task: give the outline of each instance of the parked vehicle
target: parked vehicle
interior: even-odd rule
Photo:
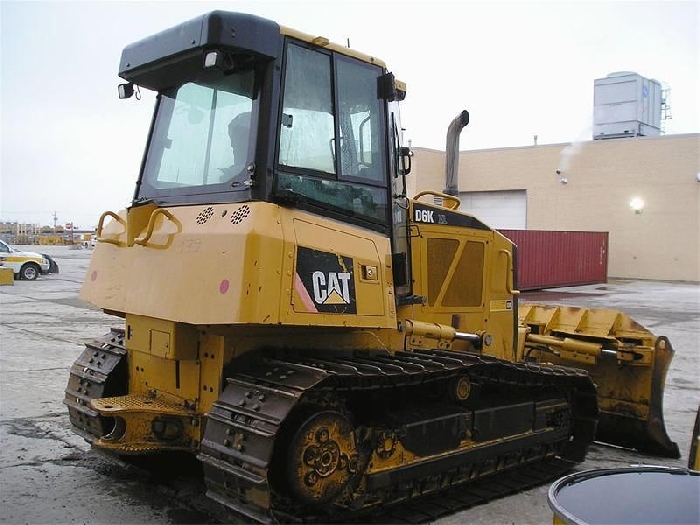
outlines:
[[[35,280],[41,273],[49,273],[51,266],[51,262],[47,256],[39,253],[19,250],[10,246],[0,239],[0,260],[5,266],[13,269],[15,277],[26,280]],[[58,271],[58,267],[56,263],[56,272]]]
[[[47,273],[59,273],[59,267],[57,263],[50,255],[43,253],[41,255],[46,258],[49,262],[49,269]]]

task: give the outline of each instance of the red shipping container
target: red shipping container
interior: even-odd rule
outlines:
[[[517,276],[518,288],[524,290],[603,283],[607,282],[608,252],[608,232],[578,231],[502,230],[498,230],[517,245],[517,257],[518,265]]]

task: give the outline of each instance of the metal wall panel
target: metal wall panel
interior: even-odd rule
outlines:
[[[645,78],[633,72],[618,72],[594,81],[594,115],[593,138],[598,139],[641,136],[658,136],[660,132],[661,119],[662,89],[661,85],[657,80]]]
[[[601,283],[605,283],[607,279],[608,255],[608,232],[574,231],[505,230],[504,230],[498,230],[518,246],[518,288],[522,290]]]
[[[497,191],[482,191],[460,192],[459,197],[462,203],[458,209],[472,214],[480,220],[493,228],[523,229],[527,228],[527,199],[525,190],[501,190]]]

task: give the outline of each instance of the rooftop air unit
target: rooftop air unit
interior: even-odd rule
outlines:
[[[661,83],[656,80],[645,78],[634,72],[616,72],[594,81],[594,116],[593,139],[606,139],[641,136],[657,136],[661,134],[662,93]]]

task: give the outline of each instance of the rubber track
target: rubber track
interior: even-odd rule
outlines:
[[[286,417],[304,396],[363,389],[388,389],[445,380],[467,372],[473,381],[528,387],[559,386],[573,393],[573,439],[565,444],[561,455],[569,466],[584,459],[588,447],[594,438],[597,415],[595,387],[584,371],[562,367],[507,362],[493,358],[455,351],[422,351],[418,352],[400,352],[391,356],[365,356],[353,358],[313,357],[287,358],[261,358],[243,368],[233,377],[227,378],[227,386],[210,413],[199,459],[203,462],[209,497],[224,505],[257,521],[291,520],[293,516],[268,511],[250,504],[250,500],[273,501],[267,477],[276,437]],[[513,476],[507,486],[510,493],[532,485],[523,478],[519,484]],[[491,482],[484,481],[481,499],[488,498],[496,485],[494,476]],[[407,508],[408,502],[402,501],[401,508]],[[471,480],[472,492],[478,488]],[[538,476],[529,476],[538,484]]]

